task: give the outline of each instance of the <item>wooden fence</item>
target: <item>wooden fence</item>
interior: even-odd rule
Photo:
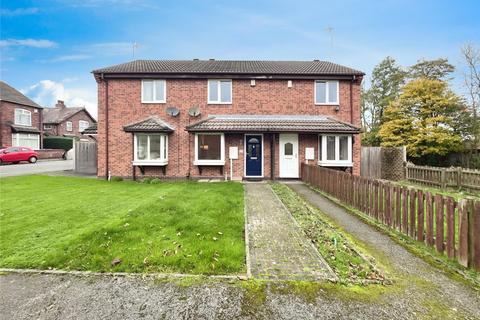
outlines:
[[[85,174],[97,174],[97,146],[96,142],[77,141],[75,144],[75,172]]]
[[[466,189],[472,191],[480,191],[480,171],[471,169],[460,168],[445,168],[439,167],[419,166],[408,164],[406,168],[406,179],[416,183],[443,188],[449,188]]]
[[[404,164],[406,161],[406,147],[361,147],[361,164],[360,173],[362,177],[377,179],[384,179],[394,181],[402,180],[405,179],[405,172]]]
[[[435,247],[438,252],[446,254],[448,258],[455,259],[462,265],[480,270],[480,202],[469,199],[464,199],[457,201],[451,197],[434,194],[417,189],[395,185],[387,181],[371,179],[353,175],[343,172],[311,165],[302,164],[301,176],[303,181],[313,186],[347,204],[361,211],[381,223],[431,247]]]

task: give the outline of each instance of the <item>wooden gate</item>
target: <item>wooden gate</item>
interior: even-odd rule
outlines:
[[[404,179],[404,164],[406,161],[406,149],[403,147],[361,147],[361,176],[366,178],[379,179],[383,179],[395,181]]]
[[[97,174],[97,142],[76,141],[75,144],[75,172],[85,174]]]

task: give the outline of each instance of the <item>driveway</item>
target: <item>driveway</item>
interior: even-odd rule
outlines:
[[[74,170],[74,160],[41,160],[36,163],[32,164],[29,163],[11,164],[0,165],[0,177],[18,176],[23,175],[38,174],[50,172],[69,170]]]

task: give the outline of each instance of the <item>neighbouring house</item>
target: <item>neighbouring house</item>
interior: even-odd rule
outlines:
[[[98,85],[98,177],[115,176],[130,177],[155,176],[170,178],[208,178],[231,177],[239,179],[299,178],[302,161],[349,171],[358,175],[360,170],[360,94],[363,72],[326,61],[224,61],[194,59],[190,61],[139,60],[92,71]]]
[[[96,121],[91,114],[87,111],[85,107],[67,107],[63,101],[59,100],[54,108],[45,108],[43,112],[43,130],[46,136],[47,135],[73,137],[88,139],[88,136],[83,135],[83,131],[91,126],[91,125],[96,123]]]
[[[34,149],[40,149],[42,145],[42,107],[11,86],[0,80],[0,147],[19,146],[23,146],[30,147]]]

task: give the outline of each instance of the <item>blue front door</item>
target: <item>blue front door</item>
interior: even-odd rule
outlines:
[[[245,135],[246,145],[246,176],[252,177],[257,176],[262,176],[262,135]]]

